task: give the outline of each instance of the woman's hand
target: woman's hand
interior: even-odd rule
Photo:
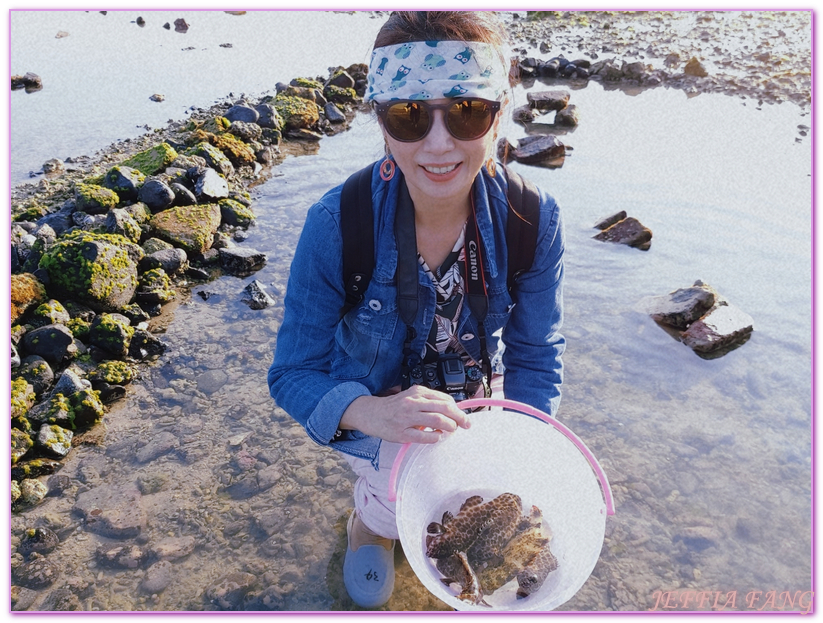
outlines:
[[[381,397],[373,396],[362,396],[353,401],[345,411],[340,421],[339,428],[346,430],[357,430],[365,434],[378,437],[387,441],[399,443],[436,443],[446,434],[452,433],[459,427],[466,429],[471,426],[467,414],[458,408],[454,400],[450,395],[419,385],[414,385],[408,389],[390,396]]]

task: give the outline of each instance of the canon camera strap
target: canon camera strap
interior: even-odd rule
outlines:
[[[413,327],[418,308],[418,266],[414,206],[404,180],[401,180],[395,220],[395,234],[398,254],[397,267],[398,307],[400,315],[407,327],[406,340],[404,346],[402,375],[406,376],[421,360],[419,355],[411,351],[411,342],[417,337]],[[481,349],[482,368],[488,382],[491,383],[491,366],[487,348],[484,321],[488,311],[488,301],[482,261],[483,249],[477,226],[473,185],[471,193],[471,215],[466,224],[465,247],[465,271],[466,295],[471,313],[475,317]]]

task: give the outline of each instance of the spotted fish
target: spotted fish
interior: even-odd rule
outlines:
[[[512,536],[518,525],[522,509],[521,497],[511,493],[504,493],[485,503],[481,496],[472,496],[465,501],[457,515],[453,517],[448,511],[443,515],[442,524],[433,522],[427,527],[426,552],[428,557],[439,559],[448,557],[460,551],[464,552],[478,564],[496,557]]]
[[[527,597],[541,588],[549,573],[558,567],[558,562],[547,544],[527,567],[517,574],[517,579],[519,587],[516,594],[517,598],[520,599]]]

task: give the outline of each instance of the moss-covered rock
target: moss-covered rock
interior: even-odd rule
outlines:
[[[69,399],[74,415],[74,424],[79,428],[86,428],[100,421],[105,416],[105,409],[100,397],[100,391],[86,388],[71,395]]]
[[[73,436],[72,432],[57,425],[51,425],[45,424],[40,429],[37,436],[37,440],[38,446],[43,453],[54,458],[63,458],[69,453]]]
[[[17,429],[11,429],[11,463],[13,465],[26,454],[31,447],[33,447],[34,443],[29,434]]]
[[[140,186],[144,183],[146,176],[138,170],[128,166],[120,165],[111,168],[105,175],[102,186],[114,191],[122,201],[137,199]]]
[[[137,286],[137,261],[131,256],[137,254],[139,259],[143,254],[142,249],[117,234],[98,234],[75,230],[60,240],[41,258],[40,267],[47,271],[50,281],[49,289],[74,299],[98,311],[115,311],[130,303]]]
[[[36,221],[48,213],[48,208],[39,204],[33,204],[20,209],[15,209],[13,212],[13,221],[17,222],[26,221]]]
[[[84,342],[87,341],[90,324],[91,323],[81,318],[74,318],[69,320],[69,322],[65,324],[69,329],[74,337],[79,340]]]
[[[177,158],[177,151],[167,143],[163,142],[153,147],[138,153],[123,162],[123,166],[130,167],[136,169],[146,176],[154,175],[164,170]]]
[[[12,381],[11,386],[11,418],[21,417],[26,415],[36,400],[36,395],[33,386],[29,384],[24,378],[19,378]]]
[[[319,108],[315,103],[301,98],[280,94],[273,100],[273,105],[278,114],[283,121],[284,126],[284,130],[293,130],[303,128],[310,128],[319,122]]]
[[[11,477],[13,481],[21,481],[25,479],[33,479],[41,476],[53,474],[61,467],[61,463],[52,459],[44,458],[38,458],[19,462],[11,468]]]
[[[214,203],[203,205],[179,206],[154,215],[151,221],[151,226],[158,237],[184,249],[188,253],[199,254],[210,248],[215,234],[221,223],[221,216],[220,207]]]
[[[207,120],[199,129],[201,129],[205,132],[215,134],[221,134],[227,132],[231,126],[231,122],[223,116],[217,116]]]
[[[228,198],[219,200],[218,204],[221,210],[221,215],[223,222],[231,226],[247,227],[254,222],[255,216],[251,208],[244,205],[233,199]]]
[[[78,183],[75,187],[75,203],[78,210],[93,214],[105,213],[109,210],[117,206],[120,200],[119,195],[113,190],[98,185],[83,183]]]
[[[213,134],[209,136],[209,142],[219,149],[231,162],[236,168],[245,165],[252,165],[256,160],[254,152],[246,143],[231,134],[228,133],[219,135]]]
[[[318,81],[313,79],[302,77],[298,77],[290,80],[290,85],[293,86],[306,88],[317,89],[322,91],[323,85]]]
[[[127,319],[119,314],[102,313],[92,321],[89,332],[89,344],[96,346],[110,353],[116,357],[125,357],[128,352],[131,338],[134,333],[134,328],[130,326]]]
[[[142,235],[142,230],[140,226],[127,210],[115,208],[109,211],[106,217],[106,229],[107,233],[121,235],[134,243],[138,243]]]
[[[353,88],[346,88],[333,85],[328,85],[323,92],[325,97],[331,102],[344,104],[349,103],[355,103],[357,100],[357,94]]]
[[[11,274],[11,324],[18,322],[26,311],[33,306],[39,305],[48,299],[48,295],[45,286],[33,275],[29,273]]]
[[[147,256],[161,250],[167,250],[175,248],[172,244],[158,238],[149,238],[143,243],[142,248]]]
[[[95,383],[99,381],[108,383],[121,385],[130,383],[134,379],[135,375],[134,367],[123,361],[110,360],[101,362],[97,367],[89,373],[88,378]]]
[[[49,324],[27,332],[23,337],[22,343],[24,351],[32,355],[36,355],[52,363],[60,365],[76,357],[78,353],[78,349],[71,331],[63,324]]]
[[[163,304],[168,302],[176,296],[176,292],[171,287],[171,282],[165,271],[161,268],[155,268],[147,271],[141,276],[137,294],[138,301],[152,305],[158,303]]]
[[[41,326],[48,324],[62,324],[67,325],[71,318],[69,313],[61,303],[55,299],[51,299],[36,308],[33,313],[34,320],[34,324]]]
[[[234,172],[234,168],[231,162],[223,153],[220,149],[210,144],[208,133],[203,133],[203,139],[186,152],[186,155],[198,156],[203,158],[206,162],[207,166],[223,174],[224,177],[228,177]]]

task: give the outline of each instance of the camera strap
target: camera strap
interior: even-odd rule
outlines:
[[[414,206],[404,179],[401,181],[395,219],[395,235],[398,255],[397,266],[397,302],[400,315],[407,327],[407,332],[403,351],[402,374],[404,379],[408,377],[409,371],[421,362],[420,355],[411,351],[411,342],[416,338],[416,332],[413,326],[418,310],[418,268]],[[466,226],[465,245],[465,271],[466,295],[470,311],[476,319],[481,350],[481,366],[488,383],[492,382],[490,358],[487,349],[484,321],[488,311],[488,299],[483,269],[483,251],[477,225],[473,186],[470,196],[471,204],[471,214]]]

